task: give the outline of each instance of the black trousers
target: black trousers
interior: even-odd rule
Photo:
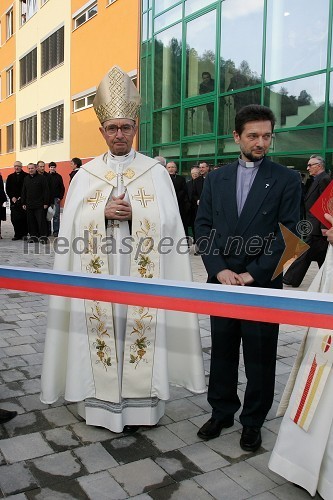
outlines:
[[[310,267],[312,261],[317,262],[320,268],[324,262],[326,256],[328,244],[327,238],[323,236],[311,236],[307,242],[309,245],[311,247],[298,258],[293,262],[284,275],[283,281],[287,284],[297,287],[301,284],[309,267]]]
[[[14,233],[15,237],[20,238],[25,237],[28,233],[27,218],[27,214],[26,212],[18,202],[16,204],[12,204],[11,207],[11,221],[14,228]]]
[[[261,427],[272,404],[274,396],[276,356],[279,325],[261,322],[248,321],[229,318],[211,317],[212,350],[211,359],[211,367],[208,392],[208,402],[213,408],[212,417],[219,420],[231,417],[237,412],[241,405],[237,392],[240,344],[242,340],[243,353],[247,383],[243,407],[239,418],[243,426]]]
[[[31,238],[46,238],[47,234],[47,223],[45,215],[45,209],[43,208],[31,209],[27,208],[27,215],[28,227],[29,233]]]

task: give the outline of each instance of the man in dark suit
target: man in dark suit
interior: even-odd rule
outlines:
[[[304,196],[305,214],[306,219],[310,224],[311,231],[308,236],[306,242],[310,248],[297,259],[293,263],[288,269],[283,278],[283,283],[293,287],[298,287],[300,286],[309,267],[312,261],[316,261],[320,268],[325,260],[328,244],[327,238],[322,233],[321,229],[326,229],[315,216],[311,214],[310,209],[315,202],[331,181],[330,177],[325,171],[325,160],[320,156],[316,155],[312,155],[308,161],[307,170],[314,179]]]
[[[7,177],[6,186],[6,191],[7,195],[10,200],[11,219],[14,229],[14,236],[11,240],[20,240],[27,236],[28,232],[27,219],[26,211],[23,210],[21,196],[25,176],[28,174],[22,170],[22,163],[19,161],[14,161],[14,172]]]
[[[187,191],[188,195],[189,203],[189,209],[188,226],[191,228],[193,236],[193,241],[195,244],[195,234],[194,223],[196,215],[197,209],[197,207],[194,207],[192,203],[192,198],[194,181],[200,176],[200,171],[198,166],[193,166],[191,169],[191,179],[186,182]]]
[[[236,143],[240,146],[241,154],[238,160],[210,173],[206,178],[200,200],[196,222],[197,245],[208,273],[208,282],[230,286],[254,286],[268,288],[282,288],[282,274],[273,279],[274,272],[279,262],[285,246],[279,223],[294,232],[299,218],[301,190],[299,174],[265,158],[271,143],[275,117],[269,108],[257,105],[249,105],[241,109],[236,115],[234,137]],[[224,317],[211,317],[212,346],[208,401],[212,407],[212,417],[198,432],[199,437],[206,440],[218,437],[223,427],[232,427],[235,415],[241,405],[237,392],[240,342],[242,342],[247,384],[240,420],[243,428],[240,444],[245,451],[256,451],[261,445],[261,427],[273,401],[274,393],[276,353],[279,325]]]
[[[167,163],[166,168],[169,173],[174,186],[177,198],[179,209],[180,214],[184,228],[185,234],[188,235],[188,226],[189,204],[189,200],[187,192],[186,181],[184,177],[180,175],[177,175],[177,166],[175,162],[172,161]]]

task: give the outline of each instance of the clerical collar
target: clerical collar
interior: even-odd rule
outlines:
[[[263,157],[262,159],[255,162],[247,162],[242,159],[239,156],[239,164],[241,167],[250,168],[259,167],[263,160]]]
[[[128,154],[119,156],[112,154],[110,150],[109,149],[108,154],[111,160],[121,163],[125,162],[129,159],[134,159],[136,152],[132,148]]]

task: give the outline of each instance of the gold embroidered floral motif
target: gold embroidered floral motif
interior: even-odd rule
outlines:
[[[138,264],[138,272],[142,278],[153,278],[154,274],[154,268],[155,266],[149,255],[150,252],[154,251],[154,239],[152,235],[155,231],[155,224],[151,224],[148,219],[144,218],[140,223],[140,229],[136,233],[137,238],[139,239],[138,246],[141,252],[139,254],[137,258]]]
[[[107,344],[103,338],[104,337],[111,337],[107,331],[105,322],[106,312],[101,308],[100,303],[96,302],[92,308],[91,306],[91,314],[89,317],[90,324],[92,325],[92,333],[96,334],[97,337],[95,342],[93,342],[93,346],[96,350],[97,358],[96,363],[102,363],[107,372],[107,367],[112,365],[111,360],[111,348]]]
[[[86,254],[90,254],[92,257],[89,263],[86,267],[87,272],[97,274],[101,274],[101,268],[103,267],[104,263],[100,256],[97,255],[98,249],[100,246],[100,241],[103,235],[98,231],[98,225],[93,222],[91,222],[84,232],[84,240],[85,246],[84,250]]]
[[[137,336],[136,340],[130,346],[130,358],[129,362],[135,365],[135,370],[141,361],[147,363],[149,362],[145,358],[150,342],[147,337],[147,335],[151,329],[150,325],[153,319],[153,315],[149,314],[149,308],[143,307],[135,308],[134,311],[138,318],[134,318],[134,325],[130,335],[134,334]]]
[[[95,256],[97,257],[92,258],[90,262],[86,267],[87,271],[91,273],[98,274],[102,274],[101,271],[101,269],[104,264],[105,263],[101,260],[100,256]]]

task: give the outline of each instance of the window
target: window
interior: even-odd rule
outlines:
[[[41,43],[41,73],[43,74],[62,63],[64,60],[64,27],[62,27],[51,35]]]
[[[91,107],[93,105],[93,101],[96,94],[96,92],[93,93],[86,96],[81,97],[73,100],[74,110],[74,112],[77,111]]]
[[[95,3],[84,11],[79,14],[78,16],[74,17],[74,28],[77,28],[84,23],[97,14],[98,9],[97,8],[97,3]]]
[[[7,126],[7,153],[15,151],[14,150],[14,126],[15,125],[11,124]]]
[[[24,86],[37,78],[37,48],[35,48],[20,60],[20,89]]]
[[[23,149],[36,146],[37,144],[37,114],[28,118],[24,119],[20,121],[20,148]]]
[[[37,11],[37,0],[20,0],[21,23],[21,25],[25,24]]]
[[[6,38],[9,39],[13,34],[13,10],[12,8],[7,12],[6,17]]]
[[[6,73],[7,92],[7,97],[11,96],[13,93],[13,67],[12,67],[8,69]]]
[[[41,142],[42,144],[46,144],[63,140],[63,127],[64,118],[63,114],[64,108],[63,104],[47,110],[41,113],[41,127],[42,131]]]
[[[116,1],[117,0],[107,0],[107,4],[110,5]]]

